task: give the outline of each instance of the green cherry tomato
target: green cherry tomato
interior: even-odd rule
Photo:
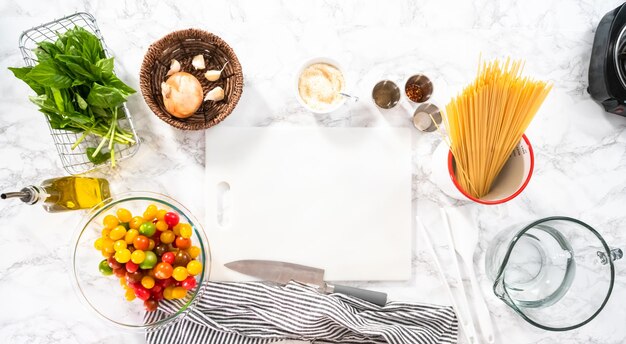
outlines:
[[[140,235],[141,234],[145,236],[150,237],[154,234],[156,230],[156,226],[151,222],[144,222],[139,228]]]
[[[142,269],[150,269],[154,267],[156,265],[157,261],[157,257],[155,253],[151,251],[145,251],[145,257],[143,261],[139,266]]]
[[[103,275],[108,276],[113,274],[113,270],[109,265],[107,259],[105,259],[101,261],[99,265],[99,270]]]

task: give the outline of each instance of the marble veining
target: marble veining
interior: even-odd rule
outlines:
[[[498,343],[625,343],[626,261],[617,262],[614,295],[597,319],[578,330],[561,333],[546,332],[528,325],[492,294],[490,283],[484,273],[484,254],[490,239],[501,229],[551,215],[566,215],[579,218],[598,229],[612,246],[626,246],[625,218],[621,212],[626,199],[624,173],[626,166],[626,118],[604,113],[586,94],[586,76],[595,27],[605,13],[619,5],[620,1],[566,0],[524,1],[395,0],[385,1],[204,1],[4,0],[0,5],[0,102],[0,190],[5,191],[64,174],[43,117],[27,99],[29,92],[5,67],[22,65],[17,39],[23,30],[77,11],[92,12],[114,57],[119,76],[138,90],[138,72],[149,43],[174,30],[195,26],[218,34],[232,46],[244,67],[245,85],[243,96],[234,113],[221,126],[390,126],[411,127],[409,114],[414,106],[404,101],[395,110],[379,111],[370,100],[371,87],[382,78],[402,84],[407,77],[419,71],[429,76],[436,87],[431,101],[441,107],[474,76],[479,56],[486,58],[512,56],[526,59],[526,73],[555,83],[554,90],[527,132],[536,153],[535,173],[523,195],[504,205],[488,207],[448,198],[432,180],[432,153],[440,141],[438,134],[413,133],[413,207],[435,236],[441,231],[438,208],[447,204],[457,207],[480,228],[480,239],[474,261],[496,330]],[[71,284],[71,249],[74,231],[83,213],[46,214],[43,209],[4,201],[0,205],[0,295],[4,295],[0,319],[0,336],[2,343],[144,343],[142,333],[128,333],[106,325],[78,301]],[[153,116],[138,93],[128,103],[143,143],[137,155],[113,171],[99,171],[111,181],[114,191],[143,190],[166,193],[184,203],[198,218],[203,218],[203,196],[204,160],[204,138],[211,131],[187,132],[176,130]],[[301,108],[294,97],[294,73],[302,61],[313,56],[329,56],[343,63],[350,91],[362,98],[328,115],[312,115]],[[405,282],[365,282],[356,285],[387,291],[392,299],[450,304],[430,254],[424,248],[420,233],[414,231],[413,278]]]

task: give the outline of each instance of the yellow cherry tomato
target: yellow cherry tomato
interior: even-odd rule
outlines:
[[[187,265],[187,269],[186,269],[188,273],[195,276],[196,275],[200,274],[202,271],[202,263],[196,260],[191,260]]]
[[[147,289],[151,289],[153,288],[155,284],[155,281],[152,277],[148,276],[144,276],[141,281],[141,284]]]
[[[118,240],[114,242],[114,249],[117,253],[118,252],[127,248],[127,244],[125,240]]]
[[[118,208],[116,212],[117,218],[118,218],[120,222],[130,222],[131,218],[132,220],[132,215],[130,211],[124,208]]]
[[[128,245],[132,244],[134,240],[139,234],[138,230],[134,229],[130,229],[126,232],[125,236],[125,240]]]
[[[186,295],[187,291],[185,288],[178,286],[180,287],[174,287],[174,289],[172,291],[172,297],[175,299],[183,299]]]
[[[146,221],[140,216],[136,216],[132,218],[129,223],[129,227],[132,229],[139,229],[139,227]]]
[[[167,212],[167,210],[163,209],[159,209],[157,213],[156,217],[158,221],[163,221],[164,219],[164,217]]]
[[[144,251],[140,250],[136,250],[132,252],[131,257],[131,261],[136,264],[141,264],[145,259],[146,255]]]
[[[171,231],[167,230],[160,234],[160,241],[165,244],[169,244],[175,241],[175,234]]]
[[[152,251],[155,248],[156,244],[154,240],[153,239],[149,239],[149,245],[148,250]]]
[[[172,277],[174,277],[174,279],[178,281],[182,281],[186,279],[187,278],[189,274],[186,268],[181,266],[175,267],[172,273]]]
[[[118,240],[124,238],[126,233],[127,232],[125,227],[120,225],[114,228],[113,228],[109,234],[109,238],[113,240]]]
[[[114,241],[109,238],[103,238],[102,241],[102,251],[109,253],[113,253],[115,252],[114,247]]]
[[[126,279],[127,278],[123,277],[119,279],[119,282],[121,286],[126,287],[127,287],[127,284]]]
[[[143,219],[147,221],[151,221],[155,219],[157,215],[158,211],[158,210],[156,206],[157,205],[151,204],[146,209],[143,214]]]
[[[94,243],[94,247],[98,250],[102,250],[102,246],[104,238],[100,238],[96,239]]]
[[[180,227],[182,224],[180,223],[175,226],[174,225],[173,231],[176,236],[180,236]]]
[[[136,297],[134,291],[131,289],[127,289],[125,293],[125,297],[127,301],[133,301]]]
[[[102,237],[104,238],[108,238],[109,235],[111,231],[112,230],[108,228],[104,228],[101,232]]]
[[[195,246],[192,246],[188,248],[187,251],[191,258],[193,259],[197,258],[200,254],[201,251],[199,247]]]
[[[113,253],[111,252],[107,252],[109,251],[102,250],[101,252],[103,257],[107,258],[111,257]]]
[[[175,287],[171,286],[167,286],[163,291],[163,295],[166,300],[172,300],[173,298],[173,291]]]
[[[155,226],[157,230],[162,232],[167,230],[169,226],[167,224],[164,220],[158,220]]]
[[[113,215],[106,215],[103,220],[103,225],[104,223],[105,228],[111,229],[119,225],[119,221],[117,217]]]
[[[191,238],[192,234],[192,227],[188,224],[183,222],[179,228],[180,236],[184,238]]]
[[[130,250],[126,249],[123,250],[119,251],[116,252],[114,256],[117,262],[123,264],[128,262],[129,260],[130,262],[131,254]]]

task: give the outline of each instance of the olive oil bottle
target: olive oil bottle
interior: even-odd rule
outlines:
[[[110,190],[108,180],[99,178],[79,177],[72,176],[49,179],[45,180],[39,186],[31,185],[24,188],[18,192],[10,192],[1,194],[0,198],[4,199],[11,198],[18,198],[22,201],[28,204],[42,204],[45,210],[52,213],[73,210],[91,208],[110,196]]]

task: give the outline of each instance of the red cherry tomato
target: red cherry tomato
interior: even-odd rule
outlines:
[[[167,252],[163,254],[161,259],[163,260],[161,261],[171,264],[173,264],[175,260],[175,254],[172,252]]]
[[[139,267],[138,264],[136,264],[131,261],[130,261],[125,264],[125,266],[127,271],[132,273],[137,271]]]
[[[149,246],[149,240],[146,236],[140,235],[133,240],[133,245],[136,249],[141,250],[148,250]]]
[[[189,276],[184,280],[182,281],[181,286],[187,290],[191,290],[195,288],[197,284],[196,280],[193,276]]]
[[[175,226],[179,223],[179,216],[177,213],[171,212],[167,212],[164,216],[164,220],[168,225],[171,228]]]
[[[163,280],[162,285],[163,288],[166,288],[170,286],[176,285],[176,283],[177,281],[171,277],[170,278]]]
[[[143,287],[144,286],[138,285],[134,290],[136,297],[144,301],[149,299],[150,297],[150,291]]]
[[[176,245],[177,248],[182,249],[186,249],[190,247],[191,245],[191,241],[189,238],[185,238],[178,236],[175,241]]]
[[[172,276],[173,268],[171,264],[166,262],[162,262],[158,264],[157,264],[155,268],[154,269],[154,276],[158,279],[165,280],[171,277]]]
[[[109,267],[114,270],[116,269],[120,269],[123,267],[121,263],[117,262],[117,260],[113,257],[109,257],[107,260]]]
[[[125,276],[126,274],[126,270],[124,268],[121,268],[117,269],[113,269],[113,273],[114,273],[116,277],[121,278]]]
[[[142,285],[141,284],[140,282],[130,281],[131,282],[127,282],[127,284],[131,289],[135,290]]]

